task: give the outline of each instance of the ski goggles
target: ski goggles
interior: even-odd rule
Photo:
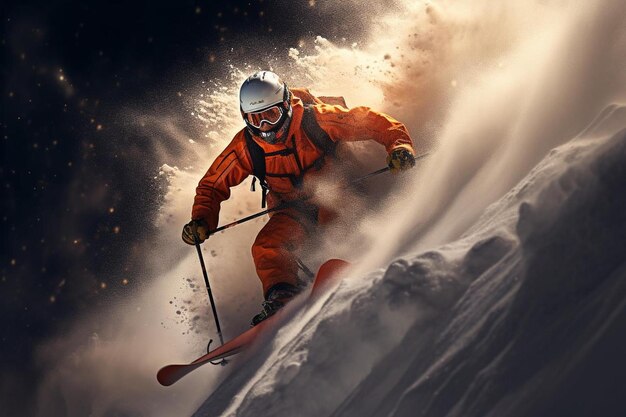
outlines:
[[[274,106],[259,112],[251,113],[246,113],[244,116],[248,124],[256,128],[261,128],[262,123],[266,123],[273,126],[277,124],[280,120],[284,112],[283,107],[279,105]]]

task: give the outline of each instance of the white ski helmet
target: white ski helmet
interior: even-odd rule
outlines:
[[[275,143],[283,139],[289,127],[292,115],[291,94],[286,84],[274,73],[270,71],[259,71],[245,80],[240,89],[240,111],[250,133],[269,143]]]

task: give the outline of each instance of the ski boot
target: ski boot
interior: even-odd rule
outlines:
[[[272,316],[291,299],[300,292],[300,288],[287,283],[280,283],[275,285],[268,290],[266,299],[262,304],[263,308],[261,312],[252,318],[251,326],[254,327],[264,320]]]

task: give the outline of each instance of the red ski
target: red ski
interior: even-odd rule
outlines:
[[[271,317],[267,319],[221,346],[213,350],[188,364],[175,364],[166,366],[160,369],[157,374],[157,379],[160,384],[164,386],[170,386],[186,375],[204,364],[217,360],[223,359],[241,352],[247,348],[269,327],[279,323],[283,318],[285,307]],[[339,259],[331,259],[321,265],[316,275],[311,291],[307,297],[308,300],[312,300],[319,296],[322,292],[334,284],[338,282],[336,279],[338,272],[347,267],[349,263]]]

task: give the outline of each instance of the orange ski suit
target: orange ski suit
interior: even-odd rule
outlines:
[[[390,116],[374,111],[367,107],[346,108],[342,106],[325,104],[306,89],[293,89],[291,102],[293,110],[291,124],[283,142],[272,144],[253,138],[265,150],[266,180],[269,190],[267,202],[270,208],[282,202],[302,201],[307,196],[302,185],[307,183],[308,178],[324,170],[324,164],[315,163],[323,156],[323,151],[317,148],[307,136],[301,125],[304,109],[303,101],[313,104],[314,117],[333,142],[373,140],[385,146],[387,153],[403,146],[414,154],[412,141],[405,126]],[[327,210],[305,202],[296,208],[289,208],[272,213],[269,220],[259,233],[252,247],[252,254],[257,272],[263,286],[264,295],[274,285],[283,282],[296,285],[298,268],[293,252],[304,242],[316,222],[322,221]],[[217,227],[221,202],[230,198],[230,188],[239,184],[254,172],[243,128],[213,163],[198,184],[192,212],[192,219],[205,219],[211,231]],[[293,178],[298,178],[300,182],[294,185]],[[281,152],[292,148],[294,152]]]

